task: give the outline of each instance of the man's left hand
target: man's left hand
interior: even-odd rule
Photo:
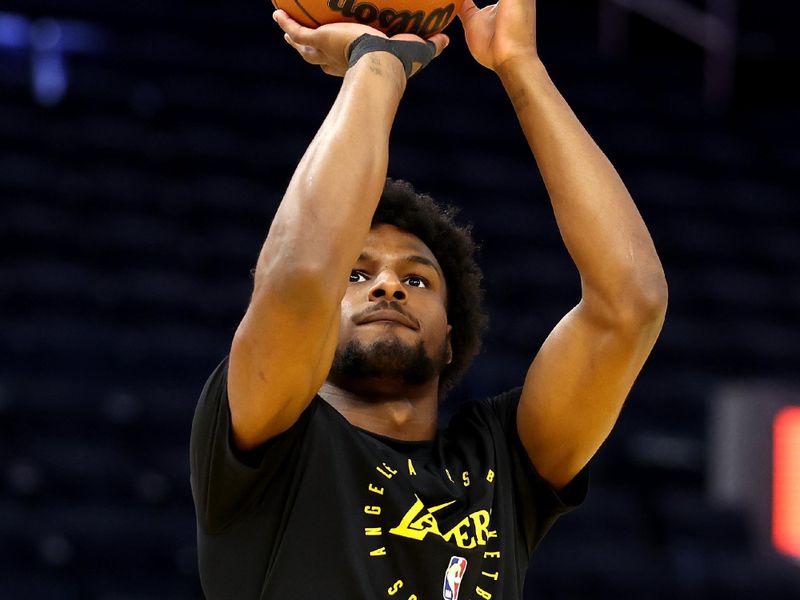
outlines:
[[[471,53],[478,63],[496,72],[508,60],[518,58],[538,58],[536,43],[536,0],[500,0],[496,3],[479,9],[472,0],[464,0],[458,15],[462,22],[468,47]]]

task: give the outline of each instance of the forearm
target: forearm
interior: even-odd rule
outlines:
[[[256,271],[256,284],[260,276],[281,271],[290,272],[313,270],[344,286],[347,281],[346,275],[361,250],[383,187],[387,171],[389,134],[405,87],[405,76],[400,61],[385,53],[376,52],[364,57],[346,73],[342,87],[332,108],[297,167],[274,219],[259,259]]]
[[[505,63],[498,73],[511,100],[545,183],[563,240],[580,273],[584,300],[600,310],[615,313],[635,309],[657,307],[665,302],[666,290],[663,271],[651,238],[629,193],[614,167],[587,132],[556,88],[540,61],[526,58]]]

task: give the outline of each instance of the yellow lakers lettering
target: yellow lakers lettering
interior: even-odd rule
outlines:
[[[394,596],[403,588],[404,584],[403,579],[397,579],[387,590],[388,596]],[[418,600],[417,594],[411,594],[407,600]]]
[[[440,537],[446,541],[455,543],[459,548],[469,549],[478,546],[486,545],[487,540],[497,536],[496,531],[489,530],[490,522],[490,513],[485,510],[476,511],[466,516],[449,531],[441,532],[435,513],[453,504],[453,501],[427,508],[418,496],[416,500],[397,526],[389,530],[389,533],[399,536],[421,541],[429,534]]]
[[[395,469],[394,469],[388,465],[384,462],[381,466],[376,467],[376,470],[388,479],[390,479],[399,472]]]

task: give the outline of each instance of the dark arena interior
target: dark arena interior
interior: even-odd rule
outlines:
[[[0,8],[0,354],[0,597],[10,600],[169,600],[201,598],[188,455],[189,431],[197,397],[210,372],[227,352],[252,290],[250,273],[286,184],[338,91],[338,82],[303,62],[281,39],[269,2],[186,0],[110,3],[97,0],[4,0]],[[776,497],[794,499],[794,523],[800,522],[800,482],[778,469],[778,451],[800,454],[800,417],[782,444],[773,443],[778,415],[796,416],[800,400],[800,126],[798,8],[790,3],[613,0],[538,3],[539,53],[566,99],[620,172],[648,225],[667,275],[670,297],[666,323],[610,437],[591,463],[592,484],[584,506],[560,520],[543,542],[529,569],[526,599],[800,599],[800,526],[780,531]],[[581,282],[561,241],[533,158],[497,78],[470,59],[457,19],[449,28],[451,47],[409,84],[392,133],[389,176],[407,179],[435,198],[457,204],[480,244],[490,325],[482,353],[443,407],[446,416],[460,400],[491,395],[522,383],[530,358],[558,320],[579,298]]]

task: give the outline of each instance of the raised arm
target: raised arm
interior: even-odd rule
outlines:
[[[286,33],[286,40],[310,63],[320,65],[327,74],[344,75],[343,85],[330,111],[298,165],[275,216],[257,262],[250,304],[235,334],[230,352],[228,390],[235,444],[242,450],[250,449],[285,430],[295,422],[324,381],[333,360],[338,334],[340,304],[348,282],[348,275],[361,250],[384,185],[387,170],[389,133],[407,81],[402,62],[386,51],[369,53],[348,69],[347,50],[351,42],[365,33],[381,36],[376,30],[357,24],[334,24],[312,30],[301,26],[279,10],[274,18]],[[434,40],[440,53],[447,39],[442,35]]]
[[[547,188],[561,236],[581,275],[582,301],[561,320],[540,348],[527,374],[518,411],[518,432],[536,468],[556,489],[565,486],[591,458],[608,435],[631,388],[659,334],[666,312],[667,290],[664,273],[649,234],[632,199],[611,163],[585,130],[554,85],[538,56],[535,37],[535,0],[505,0],[479,11],[470,0],[465,1],[461,14],[470,48],[477,61],[496,72],[508,93]]]

